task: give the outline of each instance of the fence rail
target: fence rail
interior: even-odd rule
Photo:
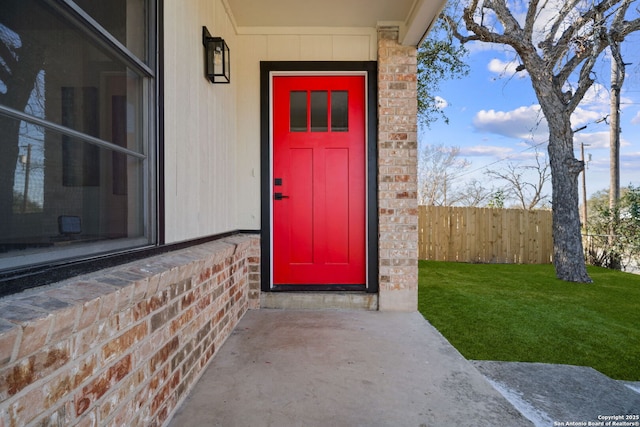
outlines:
[[[552,212],[545,210],[531,210],[459,207],[419,206],[419,258],[427,260],[496,263],[544,264],[552,261],[553,246],[552,239]]]

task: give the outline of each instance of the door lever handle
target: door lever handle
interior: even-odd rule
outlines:
[[[274,193],[274,199],[276,200],[280,200],[287,199],[290,197],[281,193]]]

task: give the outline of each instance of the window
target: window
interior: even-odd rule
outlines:
[[[149,245],[154,243],[155,199],[152,187],[155,166],[152,161],[154,149],[155,62],[150,53],[156,51],[149,43],[155,41],[154,0],[70,1],[4,0],[0,16],[0,271],[44,263]]]
[[[310,126],[311,132],[328,132],[329,128],[328,121],[330,116],[331,122],[331,132],[349,132],[348,91],[310,91],[310,117],[308,117],[308,91],[291,91],[289,103],[290,107],[289,115],[290,125],[290,132],[308,132],[307,120],[310,120]],[[330,98],[330,109],[329,106],[329,96]]]

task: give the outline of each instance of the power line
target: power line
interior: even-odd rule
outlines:
[[[549,142],[548,139],[544,141],[534,145],[532,145],[520,151],[504,157],[488,164],[470,171],[462,173],[458,176],[460,177],[486,169],[494,165],[504,161],[513,159],[516,156],[530,150],[538,147]]]
[[[536,144],[531,145],[518,152],[514,153],[492,162],[488,164],[466,172],[459,174],[458,177],[461,177],[487,169],[491,166],[500,163],[504,161],[511,160],[515,157],[532,149],[536,149],[541,146],[549,143],[549,138],[543,141]],[[586,128],[592,124],[597,124],[605,121],[606,117],[590,122],[580,128],[573,131],[574,133],[578,131],[582,130]]]

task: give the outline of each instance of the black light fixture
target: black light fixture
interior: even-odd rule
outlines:
[[[213,83],[230,83],[230,53],[229,48],[224,39],[220,37],[212,37],[206,27],[203,26],[203,44],[205,47],[205,69],[206,77]]]

